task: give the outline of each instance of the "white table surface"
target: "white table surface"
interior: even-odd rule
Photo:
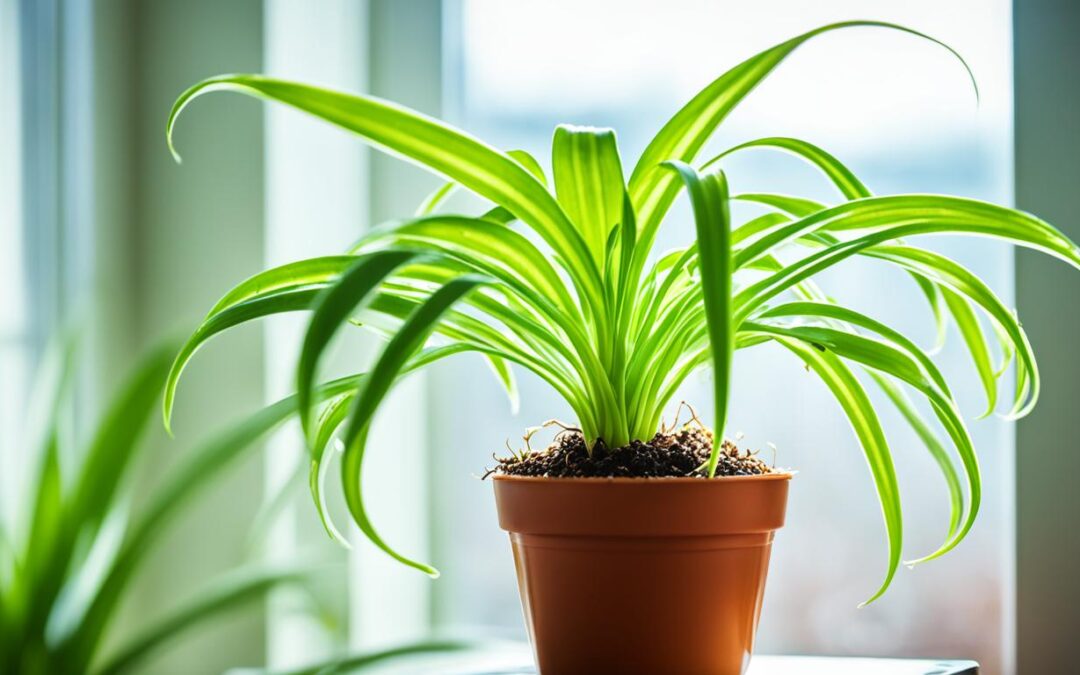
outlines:
[[[922,659],[888,659],[853,657],[782,656],[755,655],[746,675],[977,675],[978,667],[974,661]],[[443,675],[532,675],[536,673],[527,646],[511,645],[483,656],[453,656],[393,663],[369,672],[381,675],[416,675],[436,673]]]

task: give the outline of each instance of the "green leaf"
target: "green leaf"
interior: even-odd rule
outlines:
[[[32,531],[32,542],[26,568],[33,571],[33,616],[28,620],[33,632],[46,631],[66,586],[72,583],[73,571],[84,565],[89,542],[94,542],[111,510],[115,508],[114,499],[139,449],[138,441],[159,395],[175,347],[170,345],[157,348],[141,359],[117,396],[112,399],[94,434],[67,491],[60,484],[58,457],[60,446],[54,442],[46,456],[46,471],[40,483],[39,506]]]
[[[165,415],[167,428],[178,381],[183,369],[202,343],[217,333],[249,320],[276,313],[306,310],[320,289],[337,280],[357,259],[356,255],[314,258],[290,263],[258,273],[232,289],[216,303],[197,330],[182,348],[170,372],[165,395]]]
[[[631,278],[633,253],[636,243],[637,230],[636,225],[636,217],[628,193],[623,192],[621,221],[616,229],[619,237],[619,268],[613,303],[615,314],[613,321],[616,325],[615,346],[618,353],[618,362],[620,370],[625,364],[627,344],[630,328],[635,311],[634,304],[637,280]],[[619,368],[613,372],[618,373]]]
[[[846,199],[850,200],[871,196],[870,192],[854,173],[832,155],[815,145],[798,139],[786,137],[767,137],[746,142],[726,150],[703,164],[701,168],[704,169],[739,151],[752,148],[773,148],[789,152],[807,161],[822,171],[837,188]]]
[[[741,329],[750,332],[760,332],[787,337],[793,337],[806,342],[820,351],[832,351],[843,357],[851,359],[868,366],[884,370],[910,383],[923,392],[936,391],[932,378],[921,368],[919,362],[882,341],[857,334],[829,327],[809,326],[787,326],[767,325],[746,321]]]
[[[522,322],[522,335],[531,330],[536,330],[530,343],[536,347],[554,345],[555,351],[538,348],[538,353],[532,353],[520,344],[509,339],[497,330],[472,316],[452,311],[448,312],[437,328],[437,332],[452,340],[466,344],[471,349],[525,366],[554,387],[582,417],[582,423],[588,427],[590,410],[584,403],[584,392],[579,383],[560,361],[559,356],[567,347],[561,344],[542,328],[531,328],[521,314],[503,307],[498,313],[491,307],[485,307],[508,324]],[[414,298],[385,293],[373,301],[371,311],[387,314],[399,322],[383,335],[388,339],[412,310],[416,308],[427,294]],[[472,294],[463,301],[467,305],[483,298],[482,294]]]
[[[950,506],[950,514],[946,536],[951,539],[958,531],[964,509],[963,492],[957,472],[947,450],[903,390],[888,379],[875,371],[867,370],[871,377],[885,393],[918,436],[933,458],[941,471],[946,483]]]
[[[905,195],[889,197],[876,197],[848,202],[800,219],[762,237],[734,254],[736,269],[744,267],[785,243],[818,231],[842,231],[857,230],[868,234],[829,246],[786,267],[782,270],[743,289],[736,295],[736,312],[742,316],[772,297],[851,256],[890,241],[920,234],[948,233],[955,234],[973,234],[998,238],[1054,255],[1080,268],[1080,249],[1052,226],[1028,214],[971,200],[954,197]],[[876,250],[873,255],[882,257]]]
[[[791,218],[784,214],[774,212],[770,212],[752,219],[734,229],[732,237],[733,246],[744,242],[750,238],[776,229],[777,226],[791,221]]]
[[[822,302],[792,302],[769,309],[757,316],[762,319],[785,317],[808,317],[833,319],[871,331],[891,342],[904,351],[917,362],[927,376],[945,395],[950,396],[949,388],[943,376],[929,357],[910,340],[895,330],[878,321],[855,311],[835,304]]]
[[[281,313],[308,310],[321,291],[317,288],[299,288],[278,291],[233,304],[208,317],[189,338],[175,357],[165,384],[165,390],[163,398],[163,419],[166,430],[171,433],[171,419],[175,401],[176,392],[182,373],[193,356],[211,337],[228,329],[255,319]]]
[[[410,559],[396,552],[376,532],[367,515],[362,496],[362,465],[368,429],[376,411],[409,358],[419,350],[434,331],[440,318],[456,301],[487,280],[476,276],[467,276],[452,280],[438,290],[413,312],[384,348],[361,387],[351,411],[343,440],[345,451],[342,462],[342,477],[345,497],[354,520],[370,541],[398,561],[435,577],[439,574],[433,567]]]
[[[692,263],[697,260],[698,246],[694,244],[679,252],[673,260],[668,261],[666,273],[652,295],[641,300],[640,304],[644,305],[646,309],[638,313],[640,319],[636,321],[637,329],[636,337],[647,331],[653,329],[658,314],[672,295],[673,289],[677,292],[681,288],[679,282],[686,282],[689,277],[689,269]],[[662,259],[653,270],[653,276],[660,272]],[[731,240],[735,241],[734,232]]]
[[[283,584],[300,582],[306,575],[306,571],[298,569],[254,569],[237,572],[221,580],[186,603],[167,617],[144,629],[94,671],[96,675],[120,675],[140,665],[152,652],[194,626],[212,617],[235,609],[241,605],[263,597],[270,591]]]
[[[947,337],[948,320],[945,315],[944,298],[939,286],[918,274],[912,274],[913,278],[930,305],[935,324],[936,332],[934,343],[929,353],[934,354],[939,353],[944,347]]]
[[[517,414],[520,407],[520,397],[514,374],[506,360],[500,357],[488,355],[485,360],[494,374],[503,387],[510,404],[511,414]]]
[[[309,489],[322,525],[329,537],[347,549],[351,549],[351,545],[334,523],[327,505],[323,488],[326,477],[326,470],[329,465],[325,451],[334,434],[347,417],[349,409],[355,397],[355,392],[349,392],[334,399],[327,404],[320,415],[310,450]]]
[[[894,263],[904,268],[933,280],[944,289],[948,289],[972,301],[983,310],[995,325],[995,332],[999,331],[1007,338],[1008,352],[1015,353],[1018,365],[1017,378],[1017,389],[1013,407],[1008,417],[1015,418],[1025,415],[1034,407],[1040,393],[1040,378],[1034,353],[1017,317],[1004,304],[988,286],[967,269],[945,256],[913,247],[881,246],[872,250],[871,255]],[[986,367],[980,365],[976,361],[976,368]]]
[[[517,149],[507,151],[507,155],[513,159],[530,173],[538,182],[547,187],[547,179],[543,170],[540,164],[531,154],[524,150]]]
[[[676,170],[686,185],[693,209],[697,235],[698,254],[701,266],[702,294],[714,368],[715,431],[712,451],[708,463],[708,477],[714,477],[722,445],[724,424],[726,420],[734,346],[734,328],[731,311],[732,285],[731,230],[727,183],[722,172],[700,176],[690,165],[680,162],[670,162],[665,165]]]
[[[814,214],[822,210],[826,207],[820,203],[812,200],[785,195],[766,193],[743,193],[732,197],[733,200],[750,202],[772,207],[799,218],[803,218]]]
[[[453,181],[449,181],[434,190],[423,200],[414,213],[415,217],[422,217],[432,215],[442,203],[461,186]]]
[[[258,273],[236,286],[218,301],[208,314],[208,318],[244,301],[265,297],[285,290],[301,290],[306,288],[321,287],[339,278],[341,274],[356,262],[356,257],[351,255],[312,258],[289,263]]]
[[[305,456],[298,454],[294,466],[290,467],[289,473],[274,490],[268,490],[253,518],[245,538],[245,558],[252,559],[259,557],[266,549],[267,540],[275,526],[281,521],[283,515],[288,513],[287,509],[292,505],[306,483],[308,463]]]
[[[997,383],[993,365],[985,336],[970,302],[960,295],[946,288],[941,289],[944,300],[952,315],[967,347],[987,397],[987,408],[981,417],[986,417],[992,414],[996,406],[997,396]]]
[[[215,91],[230,91],[286,104],[355,133],[377,148],[411,160],[506,208],[522,221],[534,228],[559,255],[570,262],[569,269],[596,309],[600,307],[601,288],[600,275],[583,239],[556,201],[533,175],[517,161],[465,133],[413,110],[373,97],[347,94],[258,75],[236,74],[209,78],[189,88],[175,101],[167,126],[167,137],[170,149],[179,161],[172,139],[174,127],[179,114],[196,97]]]
[[[571,221],[577,225],[597,265],[602,267],[605,259],[605,243],[613,227],[622,220],[623,210],[622,198],[624,190],[622,170],[615,134],[613,130],[561,125],[555,129],[552,152],[554,182],[558,200]]]
[[[456,216],[435,216],[392,224],[370,240],[370,244],[384,244],[388,242],[408,246],[421,246],[450,256],[471,269],[498,278],[517,291],[521,297],[542,312],[557,325],[561,326],[574,319],[581,319],[575,302],[557,272],[540,250],[524,236],[506,227],[479,219]]]
[[[154,491],[149,502],[140,509],[138,518],[92,600],[81,624],[62,644],[55,646],[59,657],[74,670],[85,670],[94,656],[104,632],[115,612],[123,591],[138,568],[139,563],[168,524],[201,491],[206,489],[231,466],[253,449],[253,442],[298,412],[297,396],[290,396],[255,413],[215,435],[185,455],[166,477],[165,482]],[[359,375],[333,380],[314,391],[313,400],[322,400],[357,388],[360,381]]]
[[[306,438],[311,439],[310,407],[313,388],[319,361],[331,340],[345,321],[373,298],[380,283],[401,266],[418,260],[418,255],[412,252],[387,250],[376,252],[359,259],[332,285],[321,291],[312,306],[313,311],[304,339],[297,368],[296,384],[300,410],[300,418]]]
[[[33,667],[37,652],[45,650],[42,638],[50,611],[63,584],[65,571],[69,565],[76,530],[65,516],[66,484],[73,470],[70,451],[71,437],[70,421],[66,415],[69,411],[80,342],[78,333],[70,326],[51,339],[45,351],[39,375],[35,380],[28,408],[28,427],[27,444],[35,461],[26,493],[28,502],[19,506],[14,524],[16,540],[11,542],[12,557],[9,569],[13,574],[11,585],[2,589],[4,617],[15,626],[11,633],[0,634],[0,668],[20,669]]]
[[[431,215],[462,185],[454,181],[448,181],[431,192],[417,208],[414,215],[420,217]],[[528,152],[521,150],[510,150],[507,154],[533,175],[537,180],[546,186],[546,178],[542,169],[537,161]],[[513,215],[506,212],[512,220]]]
[[[746,329],[776,336],[791,337],[804,341],[817,350],[850,359],[899,379],[915,388],[929,400],[938,419],[946,429],[962,461],[967,478],[970,495],[970,507],[962,524],[938,550],[928,556],[908,563],[914,565],[939,556],[955,547],[971,529],[981,504],[981,485],[980,470],[971,439],[955,404],[951,397],[931,383],[936,377],[925,373],[917,360],[887,344],[857,335],[831,329],[806,327],[783,328],[774,326],[767,327],[747,322]]]
[[[356,392],[348,392],[335,398],[324,406],[315,429],[314,439],[311,445],[311,457],[308,482],[310,491],[322,524],[330,538],[346,548],[351,550],[351,545],[334,523],[325,500],[324,486],[329,465],[324,451],[335,433],[347,418],[352,405],[356,397]],[[413,371],[424,367],[440,359],[474,349],[469,344],[457,343],[422,350],[412,358],[399,375],[401,377]],[[498,358],[499,363],[506,364]]]
[[[718,126],[739,103],[794,50],[814,37],[835,30],[852,27],[880,27],[905,32],[941,45],[956,57],[967,71],[977,95],[978,91],[969,67],[959,54],[943,43],[918,31],[894,24],[872,21],[849,21],[822,26],[779,44],[745,61],[713,81],[673,116],[650,143],[635,166],[628,185],[643,231],[641,239],[651,245],[662,218],[675,198],[678,188],[673,176],[655,169],[663,162],[672,159],[691,162]]]
[[[335,658],[321,663],[292,670],[280,671],[275,675],[341,675],[365,671],[369,667],[378,667],[383,664],[412,656],[421,656],[439,654],[449,654],[478,651],[490,643],[483,641],[452,639],[436,639],[410,643],[382,650]]]
[[[858,438],[871,472],[877,490],[888,537],[889,549],[887,568],[884,581],[879,588],[862,606],[879,598],[889,586],[901,561],[902,539],[902,518],[901,501],[895,469],[885,436],[873,407],[864,389],[848,368],[832,352],[819,350],[796,340],[779,338],[778,342],[793,352],[823,380],[845,412]]]
[[[111,402],[85,455],[67,511],[69,521],[82,523],[82,527],[93,531],[99,526],[111,506],[119,485],[132,461],[137,456],[137,445],[150,413],[156,405],[176,347],[170,343],[156,348],[143,358],[119,394]]]
[[[54,580],[66,561],[53,555],[64,534],[62,482],[58,438],[52,435],[43,455],[37,478],[32,487],[35,493],[25,558],[21,566],[26,573],[21,590],[33,592],[33,597],[22,597],[22,602],[31,601],[27,623],[33,626],[43,624],[46,618],[43,614],[59,588]]]

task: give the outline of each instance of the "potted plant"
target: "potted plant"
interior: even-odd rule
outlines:
[[[560,392],[578,417],[551,448],[500,460],[494,482],[501,526],[510,531],[526,616],[541,672],[742,673],[751,653],[773,533],[782,525],[790,473],[777,471],[721,441],[729,396],[729,368],[736,351],[772,341],[783,346],[823,380],[849,419],[865,455],[881,504],[889,546],[887,573],[869,603],[885,592],[901,560],[902,518],[893,458],[859,373],[887,394],[941,468],[952,502],[948,537],[939,548],[911,564],[937,558],[956,546],[970,530],[980,506],[978,459],[951,390],[927,351],[883,322],[834,302],[815,282],[814,275],[857,255],[903,269],[926,297],[940,328],[953,320],[963,336],[993,410],[1000,376],[1014,360],[1017,384],[1009,417],[1028,413],[1038,398],[1039,377],[1031,347],[1015,314],[975,275],[951,259],[909,242],[910,237],[941,233],[990,237],[1047,253],[1080,267],[1079,248],[1052,226],[1027,213],[978,201],[942,195],[875,196],[834,156],[810,143],[790,138],[761,138],[703,160],[697,155],[728,113],[795,48],[822,33],[853,26],[883,27],[937,40],[902,26],[862,20],[829,25],[792,38],[736,66],[703,89],[663,126],[626,177],[613,130],[560,126],[554,134],[550,182],[533,156],[496,150],[460,130],[390,102],[254,75],[224,75],[199,82],[178,97],[168,123],[169,146],[177,117],[196,96],[228,90],[289,105],[353,132],[368,143],[448,178],[411,216],[375,227],[343,255],[302,260],[260,273],[225,294],[177,355],[165,392],[166,425],[180,374],[195,351],[213,335],[257,317],[302,310],[312,313],[296,370],[299,413],[310,444],[312,495],[330,534],[339,537],[321,498],[329,441],[338,433],[342,444],[342,486],[352,519],[373,543],[406,565],[436,576],[434,568],[398,553],[379,535],[365,510],[361,477],[369,425],[380,403],[399,378],[452,354],[479,352],[514,397],[511,363],[532,371]],[[842,199],[832,206],[783,195],[732,193],[718,165],[725,156],[752,147],[779,148],[805,159],[833,183]],[[313,395],[322,355],[339,329],[354,324],[383,336],[387,343],[358,386],[317,407]],[[710,364],[715,375],[714,435],[698,425],[662,430],[661,416],[687,375]],[[684,188],[692,206],[697,238],[681,249],[655,255],[653,243],[671,205]],[[460,187],[492,202],[478,215],[442,213],[446,196]],[[761,204],[766,214],[733,225],[728,205],[735,200]],[[995,365],[978,314],[983,314],[1004,361]],[[907,392],[924,399],[936,423],[926,420]]]

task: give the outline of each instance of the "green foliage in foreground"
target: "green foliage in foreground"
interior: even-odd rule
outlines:
[[[139,439],[152,410],[156,408],[175,348],[156,350],[143,359],[109,405],[85,448],[74,448],[66,424],[67,394],[72,376],[71,351],[56,350],[47,358],[40,383],[40,448],[34,446],[41,463],[24,493],[27,499],[17,510],[18,523],[0,522],[0,672],[39,675],[90,673],[113,675],[127,672],[152,651],[192,626],[258,597],[279,584],[299,580],[304,571],[293,568],[253,568],[237,570],[219,579],[156,623],[150,624],[111,653],[98,653],[126,589],[160,534],[197,494],[254,447],[252,442],[297,412],[296,397],[285,399],[254,414],[185,454],[175,469],[154,486],[152,497],[134,514],[129,507],[134,467],[144,446]],[[315,393],[316,400],[355,389],[358,381],[352,378],[327,385]]]
[[[231,91],[286,104],[350,131],[372,145],[450,179],[410,217],[376,227],[342,255],[303,260],[263,272],[235,287],[215,306],[176,359],[166,391],[166,425],[179,375],[194,352],[210,337],[235,325],[266,315],[303,310],[312,312],[296,375],[301,417],[310,442],[313,496],[332,535],[320,491],[326,444],[338,432],[344,445],[342,483],[352,518],[371,540],[395,558],[433,575],[436,570],[397,553],[380,538],[365,512],[360,476],[371,417],[397,379],[438,359],[465,351],[481,353],[514,396],[510,363],[528,369],[549,383],[570,404],[587,439],[615,446],[651,437],[677,388],[694,371],[711,363],[715,371],[715,428],[723,431],[728,401],[730,365],[735,352],[768,342],[780,344],[823,380],[851,422],[867,460],[882,508],[889,541],[887,574],[874,599],[887,588],[901,560],[902,516],[894,459],[859,373],[883,390],[924,442],[943,474],[952,505],[947,538],[922,561],[939,556],[956,546],[971,528],[980,505],[979,467],[969,434],[947,383],[925,350],[878,320],[837,304],[815,284],[815,275],[857,255],[902,269],[926,296],[941,333],[950,319],[959,328],[985,389],[988,414],[997,408],[998,381],[1015,359],[1016,385],[1007,416],[1028,413],[1038,398],[1039,378],[1031,348],[1015,314],[981,280],[953,260],[909,242],[916,235],[947,234],[983,236],[1042,251],[1080,267],[1080,250],[1057,229],[1030,214],[974,200],[938,195],[876,196],[834,156],[803,140],[772,137],[744,143],[703,162],[698,153],[732,109],[799,45],[823,33],[854,26],[881,26],[937,41],[907,28],[875,22],[848,22],[823,27],[788,40],[738,65],[708,85],[665,124],[632,168],[627,181],[612,130],[561,126],[554,133],[550,182],[534,158],[520,151],[502,152],[446,124],[390,102],[254,75],[224,75],[200,82],[179,96],[168,123],[169,146],[177,116],[194,98],[213,91]],[[837,204],[826,205],[787,195],[731,192],[718,163],[731,154],[760,148],[781,150],[807,161],[837,188]],[[365,384],[330,401],[317,416],[312,394],[321,358],[336,332],[354,323],[385,336],[386,344]],[[691,203],[698,236],[688,246],[655,255],[652,247],[670,206],[684,189]],[[475,216],[441,212],[446,197],[460,187],[492,202],[490,210]],[[765,213],[744,223],[731,223],[731,201],[759,204]],[[933,420],[925,419],[908,396],[912,391],[927,402]],[[538,247],[519,228],[528,228],[544,243]],[[992,343],[1000,347],[1001,361],[994,364]]]
[[[456,638],[434,638],[426,640],[413,642],[378,650],[334,657],[315,664],[282,671],[261,671],[267,675],[342,675],[372,671],[387,672],[384,667],[390,664],[406,666],[409,672],[420,672],[415,666],[431,667],[431,657],[463,657],[467,660],[475,660],[498,653],[498,648],[506,646],[489,640],[475,640]]]

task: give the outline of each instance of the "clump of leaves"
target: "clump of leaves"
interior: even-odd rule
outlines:
[[[215,91],[231,91],[290,105],[354,133],[370,144],[450,179],[411,216],[374,228],[343,255],[303,260],[263,272],[235,287],[216,305],[177,357],[166,392],[166,424],[180,372],[205,340],[232,326],[265,315],[301,310],[313,312],[296,370],[301,420],[310,440],[313,495],[329,530],[319,484],[328,443],[340,426],[344,446],[342,484],[351,516],[370,540],[402,562],[434,575],[435,569],[397,554],[376,532],[363,505],[361,474],[368,428],[381,401],[399,378],[444,357],[468,351],[481,353],[514,396],[510,363],[528,369],[549,383],[571,405],[585,438],[615,447],[652,438],[676,389],[693,371],[711,364],[715,374],[715,427],[720,438],[728,406],[731,362],[736,351],[773,341],[791,352],[824,381],[853,425],[880,498],[889,544],[887,574],[874,599],[887,588],[901,560],[902,515],[893,454],[857,370],[882,389],[920,436],[945,477],[952,507],[944,544],[919,561],[938,557],[956,546],[971,528],[980,504],[981,483],[975,450],[950,388],[927,351],[879,320],[840,305],[815,284],[815,275],[857,255],[903,269],[926,297],[941,329],[951,318],[964,337],[993,411],[997,403],[998,380],[1015,359],[1017,384],[1008,417],[1028,413],[1038,398],[1039,380],[1032,349],[1013,311],[970,271],[942,254],[912,244],[909,237],[944,233],[988,237],[1041,251],[1080,267],[1079,249],[1055,228],[1030,214],[970,199],[937,195],[876,196],[834,156],[803,140],[771,137],[744,143],[703,161],[697,155],[731,110],[800,45],[823,33],[854,26],[885,27],[938,42],[909,28],[872,21],[832,24],[792,38],[741,63],[705,87],[664,125],[625,178],[614,131],[561,125],[554,133],[550,182],[533,157],[519,151],[502,152],[455,128],[393,103],[255,75],[224,75],[200,82],[179,96],[168,122],[169,144],[178,114],[196,97]],[[788,195],[732,192],[719,164],[728,156],[757,148],[781,149],[811,163],[835,186],[840,198],[831,206]],[[338,330],[355,323],[386,336],[387,342],[362,386],[331,401],[317,417],[311,394],[321,357]],[[692,206],[697,238],[680,249],[654,255],[656,235],[675,199],[685,189]],[[491,210],[475,215],[440,213],[445,197],[460,187],[492,202]],[[746,222],[733,224],[729,209],[732,201],[756,203],[767,212]],[[939,429],[923,418],[906,392],[926,398]],[[705,470],[713,476],[721,446],[718,442]],[[993,363],[990,342],[1001,345],[1002,363]],[[538,246],[517,228],[530,228],[544,243]],[[983,314],[993,333],[985,335],[978,314]],[[937,437],[942,430],[953,450]]]
[[[191,627],[258,597],[281,583],[299,581],[305,570],[293,567],[248,567],[228,573],[108,654],[99,653],[125,591],[159,536],[199,493],[253,447],[253,441],[297,412],[297,397],[291,397],[266,408],[228,428],[192,450],[155,488],[149,500],[133,514],[130,508],[133,469],[146,445],[139,441],[151,412],[157,406],[175,347],[155,349],[140,361],[109,405],[85,447],[76,447],[65,423],[73,371],[73,347],[51,349],[38,383],[39,423],[32,431],[41,441],[35,456],[41,460],[25,494],[28,500],[15,510],[15,522],[0,521],[0,672],[27,675],[88,672],[112,675],[128,672],[154,650]],[[356,388],[356,379],[348,379],[315,391],[316,400]]]

